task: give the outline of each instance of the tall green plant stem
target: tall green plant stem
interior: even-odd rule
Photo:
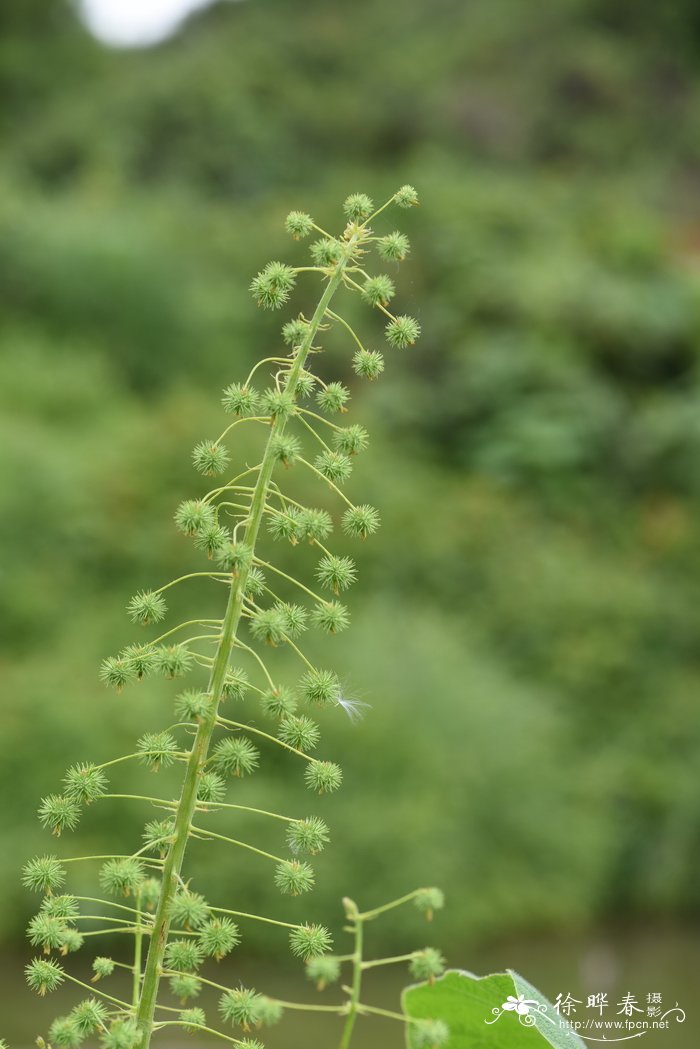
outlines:
[[[352,921],[355,940],[352,958],[353,976],[347,1015],[340,1043],[339,1049],[348,1049],[352,1036],[359,1009],[362,978],[364,920],[354,902],[350,900],[344,900],[349,921]]]
[[[136,922],[134,955],[133,976],[133,986],[132,999],[134,1007],[138,1007],[141,983],[142,954],[143,938],[143,927],[141,907],[142,903],[142,895],[140,889],[136,896]]]
[[[143,1035],[140,1049],[149,1049],[153,1028],[155,1009],[170,925],[173,900],[177,890],[197,799],[198,781],[205,767],[217,717],[224,682],[241,617],[249,569],[245,567],[232,577],[230,592],[219,641],[211,671],[208,689],[211,700],[207,714],[200,723],[188,762],[175,820],[174,837],[163,867],[162,887],[145,969],[137,1016]],[[327,308],[340,284],[351,253],[359,238],[355,233],[350,239],[318,303],[305,336],[287,374],[286,389],[293,393]],[[272,443],[285,429],[286,419],[278,415],[272,424],[252,498],[244,540],[254,554],[275,462]]]

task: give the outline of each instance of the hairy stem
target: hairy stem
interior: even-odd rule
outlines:
[[[238,575],[233,577],[227,606],[207,688],[211,699],[207,716],[200,723],[187,766],[176,814],[173,840],[164,864],[162,888],[145,969],[137,1016],[143,1035],[141,1049],[149,1049],[159,986],[170,925],[173,900],[177,889],[197,801],[198,782],[206,763],[213,733],[216,726],[223,685],[240,622],[249,569],[244,566]],[[285,429],[286,420],[279,415],[273,422],[254,488],[244,541],[254,552],[264,511],[275,461],[273,442]],[[293,392],[327,308],[341,283],[350,252],[355,242],[351,240],[323,292],[302,343],[287,375],[286,388]]]

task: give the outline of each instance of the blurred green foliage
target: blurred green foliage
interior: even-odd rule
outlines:
[[[328,369],[350,385],[374,446],[352,489],[381,507],[385,528],[362,552],[362,583],[351,601],[355,629],[336,642],[340,668],[374,709],[358,728],[329,721],[326,743],[346,766],[346,789],[320,808],[334,830],[334,846],[318,863],[317,915],[332,921],[347,891],[369,906],[421,883],[440,883],[448,893],[451,921],[438,931],[441,941],[546,925],[569,929],[614,914],[687,914],[697,907],[700,638],[698,604],[700,469],[700,228],[695,197],[700,149],[700,19],[690,0],[657,6],[589,0],[472,0],[358,0],[350,6],[311,0],[220,3],[193,19],[175,39],[150,52],[110,53],[93,42],[61,0],[18,0],[0,9],[3,154],[0,176],[1,630],[4,679],[0,777],[5,806],[0,928],[19,937],[27,901],[15,885],[22,858],[48,845],[31,816],[70,760],[106,759],[164,720],[174,690],[163,685],[116,699],[97,683],[96,664],[132,636],[122,609],[132,592],[183,571],[191,555],[168,522],[177,501],[200,490],[188,462],[193,443],[217,430],[217,390],[241,375],[277,333],[279,318],[259,315],[246,292],[249,277],[270,257],[292,258],[281,224],[290,207],[309,208],[325,226],[339,221],[337,202],[356,189],[380,198],[407,180],[418,186],[424,205],[403,223],[415,249],[400,278],[399,300],[419,316],[425,336],[414,352],[391,354],[386,377],[368,391],[353,377],[347,344],[330,341]],[[309,806],[278,761],[248,789]],[[248,910],[273,890],[244,860],[232,875]],[[231,870],[202,851],[193,857],[212,893],[231,885]],[[114,809],[107,817],[126,842],[141,831],[139,813]],[[106,809],[84,831],[99,842]],[[370,341],[382,332],[359,319]]]

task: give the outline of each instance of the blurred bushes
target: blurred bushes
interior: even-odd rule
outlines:
[[[104,757],[161,721],[173,691],[165,686],[115,700],[97,685],[96,664],[131,635],[121,610],[131,592],[180,569],[190,552],[167,523],[177,500],[199,489],[189,469],[190,446],[216,429],[216,393],[277,337],[278,319],[257,314],[245,290],[251,273],[270,257],[292,257],[280,226],[290,206],[310,207],[324,225],[338,222],[338,202],[356,188],[380,197],[408,179],[420,188],[424,205],[404,222],[415,249],[400,278],[400,295],[418,312],[425,334],[415,352],[390,356],[385,380],[366,390],[352,376],[346,342],[332,335],[327,368],[352,386],[357,410],[373,433],[373,450],[352,486],[381,507],[386,527],[363,551],[363,585],[351,601],[355,630],[337,643],[341,668],[374,709],[360,728],[328,724],[328,743],[346,762],[347,789],[327,806],[336,845],[321,859],[315,908],[329,918],[348,890],[370,904],[421,882],[441,882],[449,893],[454,939],[533,925],[586,923],[610,911],[686,913],[697,907],[693,884],[700,812],[693,775],[700,753],[697,587],[700,436],[698,221],[695,194],[700,97],[697,20],[689,3],[661,9],[575,0],[542,3],[364,0],[352,8],[298,0],[216,5],[155,52],[112,54],[97,48],[58,0],[4,10],[0,76],[10,102],[1,119],[13,136],[0,172],[0,361],[2,533],[0,632],[6,683],[0,769],[8,809],[0,876],[9,888],[24,855],[47,844],[29,816],[71,759]],[[255,864],[240,863],[235,881],[249,902],[270,891]],[[309,803],[276,760],[265,790]],[[132,840],[142,826],[136,811],[116,809],[103,817]],[[199,852],[194,860],[215,893],[231,874]],[[17,933],[25,900],[18,888],[0,922]],[[357,315],[371,341],[381,327]],[[99,841],[99,817],[85,829]]]

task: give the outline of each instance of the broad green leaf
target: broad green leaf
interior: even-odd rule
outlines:
[[[402,999],[404,1012],[413,1019],[443,1020],[450,1030],[449,1039],[441,1049],[587,1049],[576,1033],[556,1012],[549,1001],[517,973],[509,971],[480,978],[463,971],[451,970],[432,984],[424,983],[406,988]],[[509,998],[516,998],[521,995],[532,1003],[524,1016],[502,1008]],[[413,1023],[407,1025],[407,1049],[428,1049],[415,1038]]]
[[[563,1020],[546,997],[519,974],[512,970],[507,970],[513,979],[516,989],[516,995],[524,995],[525,999],[534,999],[540,1004],[540,1010],[533,1010],[532,1014],[535,1020],[535,1025],[545,1037],[546,1041],[558,1049],[585,1049],[585,1044],[572,1027]]]

